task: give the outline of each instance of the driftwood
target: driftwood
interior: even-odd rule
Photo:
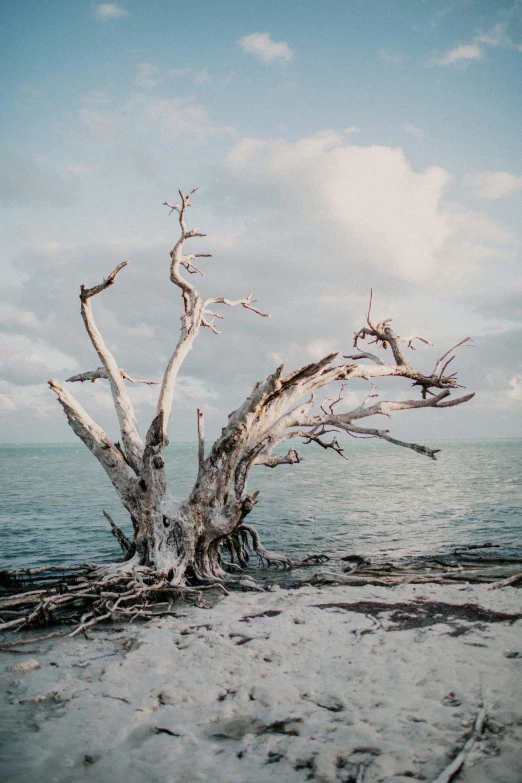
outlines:
[[[364,420],[406,410],[429,409],[441,410],[468,402],[474,395],[451,396],[460,386],[455,372],[446,372],[458,348],[469,343],[468,337],[441,355],[429,373],[412,367],[406,354],[416,340],[429,343],[419,336],[403,338],[391,328],[390,319],[378,321],[372,316],[372,293],[364,326],[356,333],[353,345],[358,352],[341,360],[335,352],[285,375],[282,365],[263,381],[258,381],[245,401],[230,414],[219,438],[208,448],[205,443],[203,413],[199,409],[196,418],[199,445],[197,479],[188,497],[179,501],[169,492],[164,457],[176,383],[183,363],[202,329],[218,334],[216,322],[223,318],[221,307],[241,307],[265,319],[269,315],[258,308],[252,294],[235,301],[218,295],[204,299],[190,278],[200,271],[194,263],[210,254],[186,253],[186,243],[206,235],[187,227],[186,218],[195,191],[180,193],[179,203],[164,202],[178,219],[179,236],[170,254],[170,280],[181,297],[182,310],[179,337],[160,383],[155,416],[143,438],[125,382],[153,384],[133,378],[117,364],[96,323],[92,304],[94,297],[107,293],[129,262],[120,263],[100,284],[80,289],[81,316],[101,366],[70,377],[69,382],[108,382],[118,420],[121,442],[113,442],[67,389],[55,379],[48,381],[74,432],[99,461],[132,519],[134,534],[131,542],[104,512],[124,552],[123,561],[87,574],[88,584],[82,592],[76,584],[63,595],[40,595],[24,618],[7,616],[0,630],[47,622],[85,601],[88,609],[75,633],[114,616],[146,616],[153,598],[190,594],[195,585],[237,584],[254,590],[252,580],[241,576],[253,550],[260,563],[288,568],[310,565],[314,558],[293,562],[290,558],[265,548],[255,528],[244,521],[258,502],[259,492],[248,493],[248,478],[253,467],[283,468],[302,462],[296,447],[283,454],[277,449],[292,439],[344,455],[338,436],[376,438],[436,460],[438,449],[397,439],[381,426],[366,427]],[[373,382],[377,377],[408,381],[421,395],[412,399],[378,400]],[[364,379],[372,385],[361,403],[349,411],[342,395],[347,382]],[[340,390],[316,405],[315,394],[340,381]],[[383,351],[383,356],[359,350],[360,342],[367,340]]]
[[[316,573],[310,578],[306,578],[295,585],[310,584],[334,584],[356,586],[368,585],[383,586],[391,586],[401,584],[422,584],[431,583],[442,584],[476,582],[494,582],[485,589],[508,586],[522,579],[522,575],[499,581],[499,577],[489,571],[456,571],[452,570],[433,572],[423,574],[406,570],[396,570],[392,572],[381,573],[377,571],[373,573],[363,573],[357,568],[346,574],[325,571]]]
[[[519,573],[499,582],[497,582],[489,586],[485,589],[493,589],[513,585],[521,581],[522,581],[522,573]]]
[[[477,715],[472,733],[462,749],[454,759],[432,783],[449,783],[461,768],[472,749],[477,739],[482,733],[487,713],[487,702],[484,698],[482,706]]]
[[[111,575],[98,567],[97,572],[87,581],[83,575],[78,575],[72,584],[59,583],[55,586],[0,597],[0,632],[21,630],[31,627],[44,627],[57,623],[76,626],[64,634],[50,634],[28,640],[20,640],[22,644],[63,635],[74,636],[101,622],[125,619],[147,619],[167,615],[179,616],[171,609],[176,599],[193,600],[199,605],[203,591],[215,589],[228,596],[226,588],[220,584],[201,585],[196,588],[188,586],[172,586],[166,580],[158,581],[153,570],[145,567],[134,569],[132,573],[124,574],[117,572]],[[17,579],[24,573],[17,570]],[[14,615],[13,619],[4,619],[9,615]],[[15,643],[3,646],[16,646]]]
[[[124,382],[153,383],[135,379],[119,367],[95,323],[91,300],[111,287],[128,262],[121,263],[98,285],[80,288],[81,312],[88,334],[102,366],[70,377],[69,382],[105,381],[109,383],[120,427],[121,443],[113,443],[58,380],[49,381],[74,431],[101,463],[134,523],[134,540],[130,543],[107,516],[125,554],[122,573],[135,566],[147,566],[172,585],[184,585],[190,577],[198,581],[228,580],[221,552],[228,551],[231,569],[240,570],[248,560],[247,538],[261,562],[289,567],[294,565],[287,556],[265,549],[256,530],[244,521],[257,502],[258,493],[248,494],[247,479],[253,466],[276,467],[299,464],[302,458],[294,447],[285,455],[274,451],[280,445],[295,439],[343,454],[337,435],[344,432],[350,436],[378,438],[435,459],[438,450],[393,438],[387,429],[361,426],[362,419],[425,407],[440,409],[465,403],[473,394],[450,399],[450,393],[459,387],[455,373],[445,374],[457,348],[470,342],[467,338],[442,355],[428,375],[410,366],[404,349],[414,349],[413,341],[429,342],[420,336],[401,338],[392,328],[389,320],[375,321],[372,316],[372,296],[364,327],[355,334],[354,346],[359,352],[359,343],[367,339],[391,355],[389,361],[375,354],[362,351],[346,357],[350,362],[337,364],[335,353],[284,376],[282,365],[263,382],[256,383],[249,397],[230,417],[220,436],[207,452],[204,439],[203,412],[197,410],[198,448],[198,476],[189,498],[178,502],[168,491],[163,457],[177,376],[202,327],[218,334],[215,321],[221,319],[220,306],[242,307],[264,318],[269,316],[256,306],[252,294],[234,301],[218,295],[204,300],[191,280],[182,275],[183,269],[191,275],[200,272],[195,263],[198,258],[209,258],[209,254],[186,253],[185,246],[189,240],[206,236],[196,229],[187,229],[186,216],[195,190],[186,195],[181,190],[179,203],[164,202],[177,217],[181,233],[170,254],[170,279],[180,292],[183,306],[179,339],[162,378],[155,416],[144,439],[139,433],[137,420]],[[370,380],[381,377],[405,378],[422,391],[419,399],[373,401],[377,396],[373,385],[363,402],[351,411],[342,410],[345,383],[357,379]],[[343,384],[336,396],[329,396],[316,410],[314,393],[339,380]]]

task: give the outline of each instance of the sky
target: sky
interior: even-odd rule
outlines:
[[[181,309],[180,291],[169,282],[169,254],[177,238],[177,222],[162,203],[197,187],[187,222],[208,235],[192,242],[189,252],[210,253],[197,284],[204,295],[240,298],[252,292],[270,321],[238,308],[224,312],[218,336],[203,328],[180,374],[170,429],[171,440],[195,440],[197,406],[205,410],[207,433],[215,436],[255,383],[284,362],[288,371],[333,351],[352,353],[353,332],[363,325],[371,288],[375,317],[391,318],[399,335],[421,335],[435,346],[419,346],[409,357],[415,368],[429,373],[439,355],[467,336],[474,346],[460,349],[454,363],[461,384],[477,394],[469,404],[444,411],[405,411],[386,424],[395,435],[416,439],[522,437],[522,290],[520,213],[522,204],[522,2],[497,0],[219,0],[129,0],[119,3],[4,0],[0,12],[0,48],[3,58],[0,198],[3,252],[0,273],[0,442],[63,442],[75,439],[47,382],[99,367],[79,313],[79,285],[97,285],[121,260],[131,261],[114,286],[92,302],[98,324],[119,365],[134,377],[159,380],[175,346]],[[106,381],[70,389],[110,436],[118,437]],[[157,387],[135,386],[131,391],[143,433],[154,415]],[[409,381],[378,383],[380,399],[412,398]],[[345,390],[347,411],[367,395],[365,382]]]

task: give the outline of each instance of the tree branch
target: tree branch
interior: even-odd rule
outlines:
[[[373,326],[369,310],[367,317],[369,325],[359,332],[370,333],[388,345],[394,340],[396,364],[384,364],[371,354],[373,365],[345,364],[337,366],[333,364],[337,354],[330,354],[318,362],[302,367],[285,377],[282,365],[262,383],[258,382],[242,406],[230,415],[228,423],[204,463],[206,486],[219,484],[218,498],[231,503],[230,487],[234,479],[234,502],[239,502],[245,490],[248,473],[253,464],[289,464],[293,456],[271,458],[275,446],[290,438],[301,437],[308,442],[316,442],[324,448],[331,448],[344,457],[343,450],[335,437],[330,443],[321,439],[329,426],[353,436],[379,438],[396,445],[402,446],[434,459],[438,450],[393,438],[388,430],[358,427],[354,421],[375,415],[389,415],[396,411],[418,408],[439,408],[460,405],[474,397],[472,393],[453,400],[447,400],[451,390],[458,386],[454,376],[434,375],[427,376],[405,363],[398,354],[400,338],[392,333],[385,321]],[[338,413],[333,409],[342,401],[342,393],[322,408],[322,416],[309,413],[314,404],[313,392],[331,383],[359,378],[369,380],[378,377],[403,377],[422,387],[422,397],[418,400],[382,401],[370,406],[366,403],[375,395],[373,386],[363,403],[349,413]],[[192,496],[196,499],[203,486],[199,481]],[[431,386],[440,389],[439,393],[425,396]],[[307,393],[313,396],[305,403],[296,404]]]
[[[355,333],[353,346],[359,348],[358,342],[369,337],[373,338],[370,343],[380,344],[383,349],[391,348],[396,367],[412,371],[402,349],[402,344],[406,344],[411,350],[415,350],[413,341],[418,340],[428,345],[433,345],[424,338],[415,335],[407,338],[403,338],[396,334],[389,325],[392,319],[388,319],[381,321],[375,325],[371,320],[371,310],[373,293],[371,290],[369,307],[366,317],[367,326]],[[439,388],[448,387],[457,388],[455,375],[444,377],[445,370],[454,357],[453,355],[444,363],[448,356],[459,347],[470,342],[470,338],[465,338],[439,358],[431,375],[415,378],[416,384],[422,386],[422,397],[425,398],[431,386],[435,386]],[[380,364],[382,360],[373,354],[367,353],[361,353],[357,355],[344,357],[355,359],[368,358]]]
[[[363,352],[353,355],[346,355],[342,358],[357,360],[365,358],[369,359],[379,365],[383,365],[385,364],[377,355],[367,352]]]
[[[265,313],[253,306],[256,300],[252,300],[253,295],[251,292],[246,298],[237,300],[231,300],[221,297],[215,297],[205,300],[204,304],[204,308],[206,308],[210,305],[215,304],[223,304],[230,307],[241,306],[248,310],[250,310],[264,318],[270,318],[269,314]]]
[[[164,374],[157,406],[157,414],[162,413],[163,428],[166,433],[171,413],[175,384],[179,370],[202,326],[209,328],[215,333],[219,333],[214,324],[214,318],[223,318],[218,314],[210,311],[206,308],[212,304],[224,304],[232,307],[240,305],[264,317],[269,317],[254,306],[251,293],[246,299],[234,301],[219,297],[203,301],[195,286],[180,274],[180,267],[184,268],[191,274],[201,271],[193,263],[195,259],[210,257],[210,254],[183,254],[184,245],[188,239],[207,236],[196,229],[188,230],[186,224],[186,211],[191,206],[190,199],[196,191],[196,188],[187,195],[179,191],[181,201],[174,204],[164,202],[170,209],[170,213],[177,212],[180,229],[180,237],[171,252],[170,280],[181,289],[184,303],[184,313],[181,319],[181,327],[179,340]]]
[[[472,347],[468,345],[471,341],[471,338],[466,338],[454,346],[441,357],[437,361],[432,374],[433,376],[442,375],[449,363],[453,360],[454,356],[444,363],[444,360],[454,351],[458,348],[464,345],[467,345],[467,347]]]
[[[94,370],[81,373],[66,379],[66,382],[84,382],[89,381],[93,383],[99,379],[108,379],[109,377],[107,372],[103,366]],[[127,371],[119,367],[119,372],[122,378],[134,384],[159,385],[159,383],[140,379],[135,379],[128,375]]]
[[[288,451],[286,455],[264,456],[260,455],[254,462],[254,464],[273,468],[282,464],[294,464],[299,463],[303,460],[295,448],[293,448]]]
[[[82,285],[80,296],[82,317],[92,343],[103,365],[109,381],[120,428],[123,443],[129,459],[135,470],[139,473],[143,452],[143,442],[139,433],[138,426],[133,407],[129,397],[118,366],[112,354],[107,347],[95,323],[91,307],[90,299],[114,284],[116,277],[120,270],[129,263],[126,261],[118,265],[114,271],[100,284],[91,288]]]
[[[55,379],[51,379],[49,383],[50,389],[57,394],[59,402],[63,408],[69,424],[75,433],[96,457],[108,475],[111,481],[123,498],[127,497],[132,490],[135,482],[134,473],[114,444],[109,439],[106,434],[93,420],[73,396]]]

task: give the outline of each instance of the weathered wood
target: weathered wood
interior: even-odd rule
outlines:
[[[493,589],[500,588],[513,585],[521,581],[522,581],[522,573],[514,575],[500,582],[495,582],[497,583],[491,585],[486,589]]]
[[[82,373],[72,376],[66,379],[66,382],[84,382],[89,381],[93,383],[99,379],[104,379],[108,380],[109,376],[106,369],[103,366],[95,370]],[[125,379],[134,384],[158,385],[158,382],[132,378],[124,369],[120,368],[119,372],[122,378]]]
[[[442,355],[429,376],[411,367],[404,350],[414,348],[413,341],[429,342],[420,336],[401,338],[386,320],[374,323],[369,305],[365,326],[355,335],[354,346],[367,338],[392,356],[386,360],[374,353],[360,352],[339,363],[335,352],[285,375],[283,365],[256,386],[246,400],[231,414],[220,436],[206,452],[202,413],[198,409],[198,470],[196,482],[188,498],[179,502],[169,493],[164,456],[177,376],[202,327],[218,333],[214,320],[222,318],[219,307],[242,307],[264,318],[269,315],[257,307],[252,295],[233,300],[220,295],[203,299],[192,281],[185,277],[200,271],[193,262],[210,254],[185,253],[188,240],[205,237],[198,229],[188,229],[185,218],[195,191],[185,194],[179,190],[180,202],[165,203],[178,219],[180,234],[170,254],[170,280],[180,291],[183,302],[179,338],[163,374],[155,415],[143,443],[125,382],[153,383],[131,379],[118,365],[96,325],[90,300],[113,285],[127,262],[120,263],[103,282],[90,288],[81,286],[81,311],[87,332],[102,364],[101,368],[71,377],[70,382],[103,379],[109,380],[123,445],[113,443],[67,390],[54,379],[50,382],[73,430],[102,464],[133,521],[134,538],[131,543],[106,514],[127,558],[105,570],[111,576],[139,578],[144,566],[162,582],[181,588],[189,578],[201,582],[222,582],[230,578],[223,568],[223,551],[227,549],[233,567],[243,568],[248,560],[249,543],[261,561],[288,566],[299,566],[288,558],[264,548],[254,527],[244,523],[257,501],[258,493],[248,494],[248,476],[254,464],[269,467],[297,464],[303,459],[294,447],[283,456],[274,450],[288,440],[297,440],[345,455],[337,435],[378,438],[435,459],[438,450],[394,438],[387,429],[360,426],[363,419],[408,410],[429,408],[438,409],[466,403],[473,395],[449,397],[458,386],[455,373],[444,374],[460,343]],[[345,382],[357,379],[371,380],[378,377],[407,379],[422,390],[419,399],[373,401],[377,395],[373,384],[362,403],[350,411],[342,410]],[[316,408],[315,393],[336,381],[343,383],[339,392]],[[106,604],[96,617],[116,612],[113,605]],[[126,611],[125,600],[117,598],[119,610]],[[91,624],[95,616],[84,621]]]
[[[110,524],[113,535],[115,536],[122,549],[123,553],[126,555],[129,551],[133,545],[121,530],[114,522],[108,513],[104,509],[103,511],[104,515]]]
[[[102,292],[114,284],[118,274],[129,262],[125,261],[117,266],[106,279],[100,284],[91,288],[82,285],[80,294],[81,312],[87,332],[107,374],[120,427],[123,443],[128,455],[129,460],[137,471],[143,451],[143,442],[139,433],[137,419],[118,366],[112,354],[106,345],[94,319],[91,304],[92,297]]]
[[[461,768],[472,749],[477,739],[482,733],[487,713],[487,702],[484,697],[482,706],[476,717],[472,734],[466,742],[462,749],[452,761],[440,774],[432,783],[449,783]]]

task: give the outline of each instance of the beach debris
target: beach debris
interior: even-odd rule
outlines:
[[[29,659],[25,661],[15,665],[11,668],[11,672],[20,673],[26,673],[40,668],[40,664],[38,660],[34,659]]]
[[[131,703],[127,698],[110,694],[108,693],[104,693],[101,695],[105,698],[108,698],[124,702],[125,703],[129,704]]]
[[[522,580],[522,573],[520,573],[499,582],[493,583],[485,588],[489,590],[509,586],[516,584]]]
[[[486,719],[488,705],[484,697],[482,706],[476,717],[473,730],[470,736],[461,750],[453,760],[440,774],[432,783],[449,783],[461,768],[472,749],[477,739],[482,733]]]
[[[489,542],[482,544],[475,544],[459,546],[453,550],[453,554],[458,554],[466,552],[472,550],[484,549],[489,548],[501,548],[501,544],[496,544]]]
[[[210,736],[218,738],[237,740],[242,738],[247,734],[255,734],[260,733],[262,729],[266,729],[260,719],[250,715],[244,716],[237,716],[229,720],[221,721],[213,725],[209,732]]]
[[[238,620],[241,622],[248,622],[253,619],[260,618],[265,618],[265,617],[269,618],[277,616],[282,614],[282,610],[274,610],[270,609],[263,612],[253,615],[246,615]]]
[[[179,737],[183,736],[179,733],[175,732],[168,728],[155,726],[155,732],[159,734],[159,733],[163,733],[174,737]]]
[[[153,568],[131,566],[123,573],[119,568],[107,575],[106,568],[91,564],[73,566],[4,571],[4,588],[0,594],[0,632],[15,632],[31,627],[46,629],[51,624],[71,625],[68,630],[17,639],[0,644],[0,651],[7,651],[45,640],[81,634],[103,622],[122,621],[146,621],[165,616],[180,617],[175,605],[182,601],[200,607],[209,606],[203,602],[203,594],[210,594],[214,603],[219,594],[229,596],[230,589],[260,592],[281,590],[281,584],[262,586],[248,574],[228,577],[227,586],[220,581],[194,585],[171,585],[168,575],[156,573]],[[306,580],[286,583],[285,588],[301,588],[306,585],[324,585],[333,584],[355,586],[373,585],[387,587],[404,584],[440,584],[490,582],[488,588],[515,586],[522,580],[522,573],[505,578],[507,568],[500,569],[435,567],[428,560],[419,565],[400,566],[389,562],[364,564],[356,562],[355,568],[346,573],[319,570]],[[460,630],[454,627],[454,634],[465,632],[467,628],[462,626]],[[299,561],[307,566],[313,562]]]
[[[320,604],[310,604],[311,607],[326,610],[336,609],[357,613],[362,613],[374,620],[373,615],[388,613],[387,630],[409,630],[444,623],[451,624],[456,621],[467,620],[468,622],[483,623],[507,622],[512,623],[522,618],[522,614],[512,614],[486,609],[476,604],[454,604],[443,602],[416,600],[418,601],[388,603],[368,600],[355,602],[331,602]],[[361,633],[369,633],[373,629],[368,629]]]
[[[342,711],[346,709],[345,703],[337,695],[330,693],[318,694],[305,692],[301,694],[301,698],[311,702],[324,709],[334,713]]]
[[[341,561],[347,561],[354,562],[360,564],[369,564],[370,560],[363,556],[355,554],[348,554],[341,557]]]

